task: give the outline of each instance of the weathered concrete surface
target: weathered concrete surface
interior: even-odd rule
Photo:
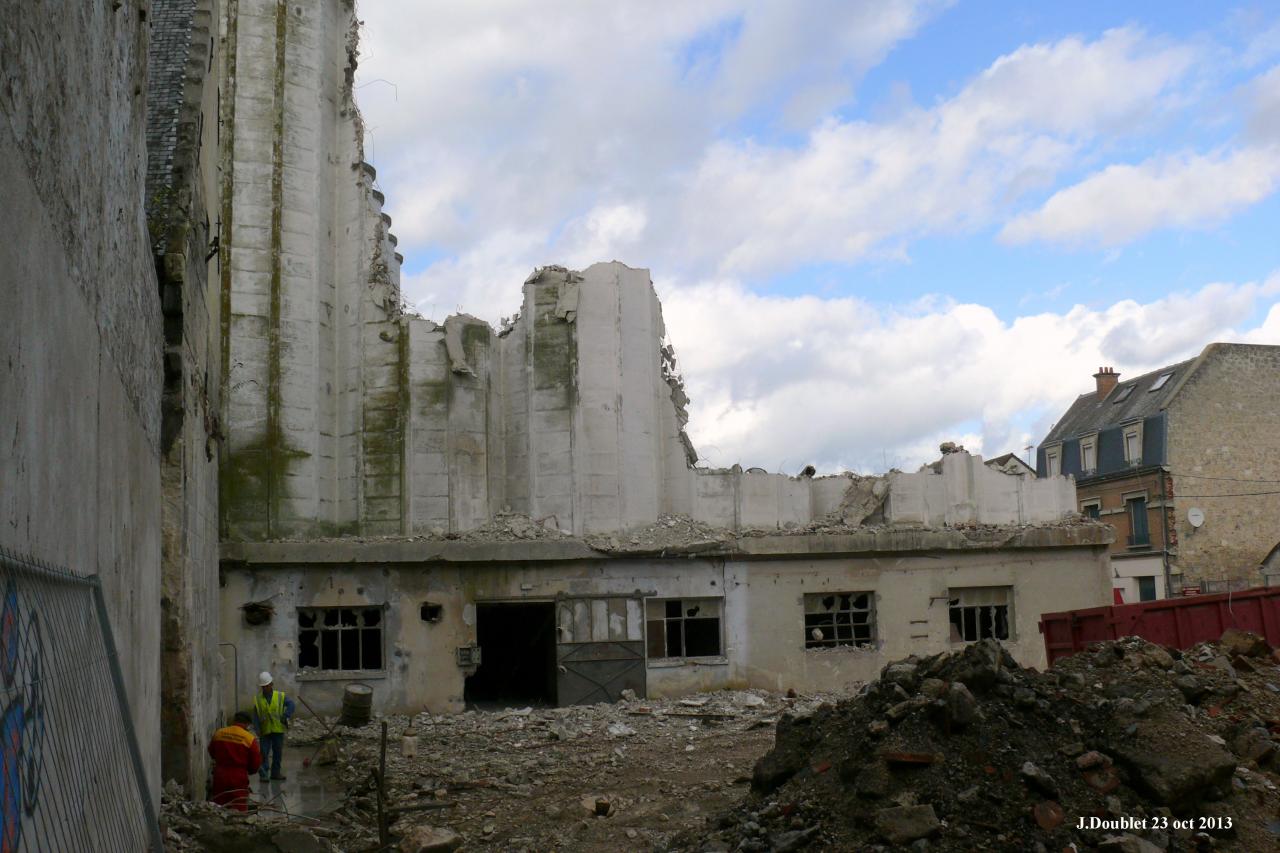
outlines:
[[[710,551],[700,546],[690,553],[702,556],[768,557],[793,557],[798,555],[889,554],[947,551],[1062,548],[1107,545],[1115,534],[1108,525],[1083,523],[1056,526],[960,529],[871,528],[848,534],[806,534],[729,537]],[[221,548],[222,561],[227,564],[290,565],[519,562],[524,563],[617,557],[621,556],[594,548],[578,538],[505,542],[393,539],[360,541],[334,540],[303,542],[225,542]],[[665,553],[684,556],[680,545],[660,549]],[[657,556],[649,553],[628,551],[627,556]]]
[[[1061,607],[1099,606],[1110,600],[1106,547],[1112,531],[1104,525],[1083,525],[979,531],[885,529],[851,535],[737,537],[718,555],[620,557],[596,552],[577,539],[502,543],[439,541],[225,543],[222,635],[238,645],[242,659],[260,661],[287,684],[297,684],[317,709],[337,710],[344,684],[354,679],[372,684],[380,710],[461,710],[465,672],[454,663],[454,649],[476,641],[475,605],[485,602],[554,602],[558,596],[626,596],[715,599],[722,603],[722,656],[650,661],[646,664],[649,695],[670,695],[728,687],[826,689],[870,678],[889,660],[951,648],[947,591],[959,587],[1011,587],[1013,633],[1006,646],[1023,664],[1044,666],[1044,649],[1037,625],[1040,613]],[[385,670],[374,673],[298,673],[296,609],[302,606],[385,606]],[[804,598],[807,593],[866,591],[875,599],[876,641],[874,647],[804,650]],[[250,626],[240,608],[249,601],[270,600],[276,613],[268,625]],[[442,607],[440,621],[425,623],[418,609],[427,600]],[[240,695],[248,695],[252,673],[242,666]],[[224,702],[236,701],[229,687]]]
[[[986,466],[981,457],[960,451],[943,454],[940,474],[927,466],[917,473],[890,473],[886,517],[891,523],[910,523],[939,526],[945,524],[1030,524],[1058,521],[1076,513],[1074,481],[1062,476],[1037,479],[1009,475]]]
[[[670,373],[661,308],[647,271],[612,262],[577,272],[554,266],[538,270],[525,281],[523,311],[500,334],[465,314],[449,318],[443,326],[386,312],[366,321],[363,355],[347,372],[353,384],[335,396],[339,404],[357,389],[366,403],[359,435],[362,478],[340,486],[336,506],[357,506],[357,517],[299,514],[295,527],[229,527],[230,539],[323,536],[342,531],[377,536],[470,531],[508,508],[577,535],[614,532],[653,523],[663,514],[681,514],[728,530],[792,528],[833,516],[849,525],[886,521],[908,525],[1045,523],[1059,521],[1075,512],[1074,490],[1068,478],[1014,478],[983,466],[981,458],[961,452],[948,455],[940,472],[896,473],[882,478],[789,476],[752,469],[698,469],[689,464],[682,389]],[[314,498],[321,480],[291,476],[289,483]],[[298,382],[330,381],[304,364],[294,376]],[[223,489],[236,513],[243,492]],[[233,434],[246,415],[232,402]]]
[[[150,59],[153,72],[148,107],[148,221],[159,273],[164,321],[165,370],[161,436],[163,507],[161,615],[162,619],[162,778],[176,780],[195,796],[203,791],[208,769],[207,742],[218,721],[219,664],[217,599],[219,414],[221,410],[220,274],[215,254],[209,257],[219,213],[218,136],[219,103],[216,72],[210,73],[220,8],[215,0],[153,0]]]
[[[0,54],[5,58],[0,97],[0,192],[7,220],[0,252],[0,544],[82,573],[101,576],[144,765],[156,803],[159,797],[159,657],[161,316],[143,209],[145,168],[144,131],[147,27],[137,4],[35,3],[6,16],[0,27]]]

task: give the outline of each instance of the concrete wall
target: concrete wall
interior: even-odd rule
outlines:
[[[1029,478],[1009,475],[985,466],[980,456],[974,456],[962,451],[943,455],[941,474],[927,467],[916,473],[892,473],[890,479],[886,518],[891,523],[936,526],[962,524],[1025,524],[1058,521],[1076,513],[1074,482],[1066,477]]]
[[[1259,564],[1280,538],[1280,494],[1247,495],[1253,492],[1276,492],[1273,483],[1280,480],[1280,433],[1276,420],[1280,409],[1280,347],[1214,343],[1205,349],[1171,400],[1168,411],[1168,458],[1174,481],[1175,563],[1185,582],[1245,579],[1260,583]],[[1194,506],[1205,511],[1204,525],[1197,530],[1187,522],[1187,511]]]
[[[224,24],[223,121],[223,340],[228,447],[222,470],[222,523],[224,535],[238,539],[353,533],[399,535],[409,531],[404,472],[407,335],[401,336],[399,317],[399,263],[373,168],[364,163],[361,125],[351,92],[358,29],[351,3],[288,4],[274,0],[229,0]]]
[[[0,86],[0,191],[8,226],[0,247],[0,513],[0,544],[85,574],[100,574],[145,767],[156,803],[160,791],[160,485],[161,311],[144,215],[147,26],[137,3],[30,3],[8,15],[0,29],[0,55],[5,57],[5,85]]]
[[[752,686],[771,689],[826,690],[871,678],[887,661],[951,648],[947,592],[961,586],[1012,586],[1014,631],[1008,648],[1025,665],[1044,666],[1045,656],[1037,619],[1042,612],[1110,604],[1110,572],[1101,528],[1088,527],[1081,539],[1046,530],[1042,542],[1053,545],[970,550],[934,533],[867,544],[865,553],[843,553],[840,542],[829,542],[835,553],[817,556],[820,546],[805,541],[793,557],[777,549],[773,559],[729,558],[630,559],[590,557],[534,563],[492,562],[499,553],[484,545],[467,545],[482,562],[468,565],[414,561],[414,542],[394,551],[362,552],[376,561],[396,555],[395,562],[346,563],[347,552],[289,558],[289,564],[225,563],[222,633],[241,649],[240,703],[251,693],[253,673],[268,667],[287,688],[301,691],[320,712],[336,713],[345,684],[357,680],[372,684],[380,711],[461,711],[466,671],[455,665],[454,649],[476,642],[475,605],[482,602],[554,601],[557,596],[628,595],[638,590],[646,597],[723,599],[722,657],[647,662],[648,694],[673,695],[699,690]],[[378,606],[387,604],[386,669],[382,673],[298,674],[296,609],[315,606]],[[804,650],[803,595],[818,592],[873,592],[878,640],[873,649]],[[250,601],[269,601],[276,612],[268,625],[249,626],[241,608]],[[913,541],[938,545],[938,550],[883,552],[883,545]],[[443,606],[440,622],[423,622],[418,608],[425,600]],[[755,540],[756,547],[780,549],[792,544]],[[230,690],[223,698],[229,708],[237,700]],[[514,553],[530,553],[528,542]],[[274,551],[275,560],[291,552]]]
[[[869,486],[863,479],[795,477],[759,471],[697,469],[690,464],[691,446],[683,432],[684,392],[666,370],[661,309],[647,271],[612,262],[577,272],[558,267],[540,268],[525,281],[522,311],[499,333],[466,314],[451,317],[442,325],[396,313],[397,286],[355,266],[357,281],[338,281],[337,293],[358,295],[357,304],[342,306],[361,318],[357,345],[341,345],[337,375],[324,364],[298,363],[296,346],[277,347],[269,317],[238,315],[233,302],[239,277],[233,275],[230,408],[232,456],[223,492],[229,538],[247,540],[356,533],[373,537],[475,530],[506,507],[572,534],[604,533],[654,524],[662,513],[679,513],[727,529],[784,529],[820,520]],[[981,458],[962,453],[949,455],[940,473],[893,474],[888,486],[895,496],[882,512],[883,487],[855,518],[842,511],[843,522],[1029,524],[1060,520],[1075,511],[1070,480],[1011,477],[983,466]],[[289,447],[272,449],[259,440],[271,436],[272,375],[283,391],[322,386],[338,412],[339,458],[317,460],[312,452],[324,438],[324,418],[304,417],[310,402],[296,404],[293,424],[278,435]],[[357,235],[339,242],[339,251],[368,260],[376,272],[382,249],[362,244]],[[335,499],[325,501],[324,478],[306,473],[337,469]],[[286,522],[276,523],[276,507],[294,507]],[[251,378],[254,352],[267,356]]]
[[[203,792],[208,769],[207,742],[219,722],[218,575],[218,425],[221,408],[220,299],[218,261],[210,253],[219,212],[218,137],[219,104],[215,62],[220,6],[211,0],[156,0],[152,7],[151,78],[148,97],[148,222],[155,252],[164,317],[165,381],[162,402],[162,675],[161,710],[163,779],[176,780],[197,796]]]

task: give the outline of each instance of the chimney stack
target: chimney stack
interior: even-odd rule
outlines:
[[[1099,399],[1104,399],[1115,388],[1119,381],[1119,375],[1112,367],[1100,367],[1098,372],[1093,375],[1096,381],[1096,387]]]

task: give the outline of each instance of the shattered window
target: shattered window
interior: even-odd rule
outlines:
[[[950,638],[952,642],[970,642],[988,638],[1007,641],[1012,635],[1011,587],[974,587],[950,589],[949,597]]]
[[[299,668],[335,671],[379,670],[383,668],[383,613],[380,607],[365,608],[299,608],[298,613],[298,629]]]
[[[646,602],[647,655],[649,659],[709,656],[721,656],[721,599],[651,599]]]
[[[865,647],[873,645],[875,637],[874,594],[870,592],[808,593],[804,597],[805,648],[831,648],[841,646]]]

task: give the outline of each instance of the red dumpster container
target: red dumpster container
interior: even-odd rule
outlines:
[[[1280,588],[1257,587],[1237,592],[1195,596],[1043,614],[1040,623],[1049,663],[1079,651],[1092,643],[1135,635],[1157,644],[1178,648],[1187,648],[1199,642],[1217,640],[1225,630],[1233,627],[1263,635],[1272,646],[1280,646]]]

